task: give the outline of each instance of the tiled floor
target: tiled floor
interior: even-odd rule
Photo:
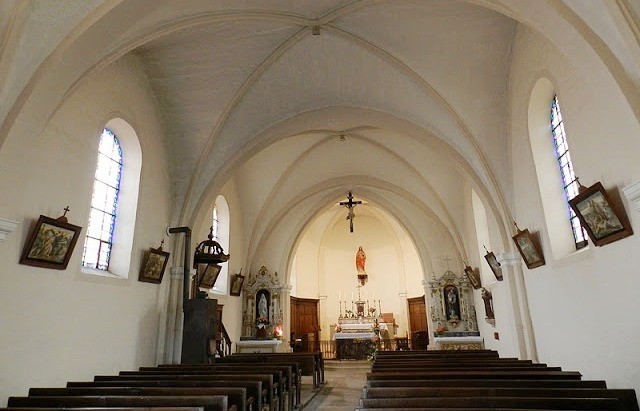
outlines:
[[[325,361],[325,385],[315,393],[311,391],[310,381],[303,380],[303,394],[301,402],[305,405],[300,408],[306,411],[320,410],[343,411],[353,411],[358,405],[362,392],[365,383],[366,375],[370,368],[371,364],[366,361]]]

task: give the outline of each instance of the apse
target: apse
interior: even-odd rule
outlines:
[[[356,311],[357,300],[364,301],[364,310],[376,309],[375,314],[392,314],[397,326],[396,335],[405,337],[408,332],[407,298],[424,296],[423,283],[424,271],[413,243],[406,232],[394,217],[378,205],[364,199],[363,203],[353,209],[353,232],[350,231],[349,209],[336,203],[316,216],[306,227],[297,244],[291,268],[290,283],[293,297],[319,300],[318,309],[321,332],[319,336],[320,340],[329,340],[340,316],[344,316],[346,311]],[[366,284],[362,285],[358,278],[359,269],[356,265],[356,255],[361,247],[365,255]]]

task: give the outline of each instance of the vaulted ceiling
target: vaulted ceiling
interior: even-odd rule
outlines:
[[[28,102],[38,113],[29,121],[45,121],[91,75],[124,57],[138,61],[151,87],[164,122],[172,179],[174,222],[192,223],[220,191],[233,185],[240,198],[252,248],[259,247],[262,233],[271,230],[299,207],[303,221],[335,203],[349,188],[398,217],[410,232],[409,208],[414,207],[449,233],[451,240],[461,249],[463,186],[477,188],[494,214],[509,220],[507,203],[510,189],[508,142],[510,60],[519,27],[530,28],[581,67],[595,61],[607,68],[622,87],[633,111],[640,115],[639,85],[638,52],[633,43],[639,12],[629,0],[618,0],[615,6],[606,2],[490,0],[297,0],[215,0],[97,0],[68,7],[52,7],[46,2],[0,3],[0,26],[7,35],[0,52],[20,64],[0,65],[0,78],[11,78],[2,94],[15,104],[1,108],[0,144]]]

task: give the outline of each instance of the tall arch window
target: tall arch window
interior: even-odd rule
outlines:
[[[550,119],[555,151],[560,171],[564,191],[566,198],[569,217],[575,243],[576,249],[580,249],[586,246],[588,242],[586,233],[581,225],[579,220],[567,202],[578,194],[579,185],[575,175],[572,163],[560,108],[558,101],[557,95],[554,95],[551,106]]]
[[[105,128],[100,137],[98,160],[95,173],[90,214],[82,261],[84,267],[107,271],[109,269],[109,265],[113,243],[113,235],[115,226],[123,164],[122,159],[122,149],[119,141],[112,131]]]
[[[211,214],[213,231],[212,230],[213,237],[221,246],[225,251],[229,255],[230,221],[229,205],[223,195],[219,195],[216,199],[212,208]],[[227,294],[229,278],[228,267],[228,263],[221,264],[222,268],[214,286],[210,291],[212,294]]]

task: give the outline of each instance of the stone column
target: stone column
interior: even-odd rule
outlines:
[[[400,300],[400,304],[401,310],[400,315],[398,316],[401,323],[400,325],[404,328],[406,335],[408,335],[409,324],[408,319],[407,304],[407,291],[397,293]]]
[[[290,351],[290,339],[291,331],[290,320],[290,297],[291,291],[293,287],[287,284],[282,286],[281,296],[281,308],[283,312],[283,329],[284,333],[283,338],[283,345],[282,347],[283,351]]]
[[[522,261],[519,253],[501,253],[496,256],[498,262],[512,275],[507,279],[512,299],[512,307],[514,314],[515,325],[515,330],[520,356],[522,358],[537,361],[537,350],[533,333],[533,328],[529,310],[528,301],[522,267]],[[494,316],[496,310],[494,306]]]
[[[319,340],[323,340],[322,334],[329,331],[329,324],[327,324],[327,294],[318,293],[318,297],[319,301],[318,305],[319,305],[318,309],[319,319],[320,323],[319,324],[321,331],[318,336]],[[326,339],[330,338],[328,335]]]

